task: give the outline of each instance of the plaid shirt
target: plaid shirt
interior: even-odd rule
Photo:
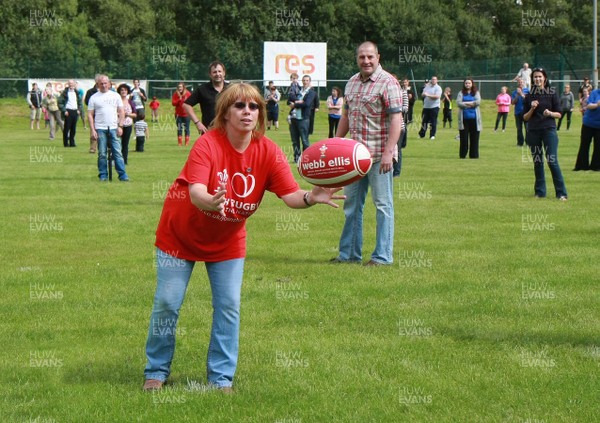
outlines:
[[[347,112],[349,121],[349,134],[351,139],[361,142],[366,145],[370,152],[374,162],[380,161],[383,152],[387,143],[390,124],[389,115],[402,112],[402,97],[398,81],[379,65],[377,69],[365,82],[361,80],[360,72],[350,78],[345,88],[345,108]],[[393,157],[396,157],[396,150]]]

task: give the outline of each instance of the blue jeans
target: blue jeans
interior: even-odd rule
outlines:
[[[527,130],[527,122],[525,122],[523,118],[523,114],[515,114],[515,122],[517,130],[517,145],[519,146],[523,146],[524,144],[524,140],[523,129],[525,126],[525,130]]]
[[[240,315],[240,303],[244,258],[205,263],[212,291],[213,320],[207,358],[207,378],[209,383],[218,387],[232,387],[238,356]],[[166,381],[169,375],[175,349],[176,328],[180,310],[195,262],[177,258],[157,249],[157,285],[148,333],[146,348],[147,363],[145,369],[145,378]]]
[[[301,154],[300,145],[300,139],[302,142],[302,152],[309,147],[309,131],[310,119],[298,119],[292,118],[290,125],[290,133],[292,141],[294,152],[294,160],[297,164],[299,158]]]
[[[185,130],[185,136],[190,136],[190,117],[188,116],[184,117],[180,116],[176,116],[177,132],[177,136],[182,136],[183,131]]]
[[[345,199],[344,206],[345,222],[339,244],[339,260],[355,262],[362,260],[363,229],[363,212],[367,193],[370,185],[372,189],[371,195],[376,208],[376,241],[374,250],[370,259],[381,264],[393,264],[394,218],[393,191],[393,181],[392,172],[379,175],[380,162],[375,162],[366,176],[344,188]]]
[[[547,129],[528,129],[526,140],[531,152],[534,164],[535,182],[534,190],[536,196],[542,197],[546,197],[546,187],[544,171],[544,152],[551,172],[555,189],[556,197],[567,196],[567,193],[564,181],[559,165],[557,156],[558,148],[558,136],[555,128]]]
[[[128,179],[125,169],[124,161],[121,150],[121,142],[117,135],[117,129],[98,129],[96,131],[98,135],[98,162],[99,178],[102,180],[106,180],[108,176],[107,150],[108,140],[110,137],[112,156],[115,163],[115,167],[118,173],[120,180]]]

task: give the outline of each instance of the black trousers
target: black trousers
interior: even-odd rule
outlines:
[[[557,129],[558,130],[560,130],[563,118],[564,118],[566,114],[567,118],[567,130],[570,129],[572,113],[571,110],[563,110],[560,119],[558,120]]]
[[[76,128],[79,117],[77,110],[73,110],[67,109],[68,115],[66,115],[64,120],[63,141],[64,147],[74,147],[76,146],[75,142]]]
[[[466,157],[468,152],[471,159],[479,158],[479,139],[480,133],[477,129],[477,119],[464,119],[463,122],[464,129],[460,130],[460,144],[459,155],[461,159]]]
[[[580,143],[580,145],[574,170],[589,170],[600,171],[600,128],[595,128],[584,125],[582,125]],[[590,163],[589,151],[593,138],[593,151]]]

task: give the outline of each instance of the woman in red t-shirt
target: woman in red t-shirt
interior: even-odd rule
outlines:
[[[317,203],[338,207],[332,200],[346,198],[335,194],[339,189],[314,188],[310,191],[301,190],[292,174],[286,157],[279,147],[265,136],[265,102],[256,87],[243,83],[230,84],[218,97],[213,128],[197,140],[179,176],[168,191],[156,235],[157,286],[146,347],[147,363],[145,370],[144,390],[160,389],[168,378],[175,347],[176,324],[183,299],[195,262],[205,262],[212,293],[213,319],[207,362],[207,379],[211,386],[231,392],[238,354],[240,298],[246,245],[245,220],[257,210],[265,191],[272,191],[290,208],[307,208]]]
[[[190,135],[190,118],[183,106],[185,102],[191,95],[183,82],[177,84],[177,88],[172,97],[172,104],[175,108],[175,115],[177,127],[178,145],[182,147],[182,137],[183,131],[185,128],[185,145],[189,145]]]

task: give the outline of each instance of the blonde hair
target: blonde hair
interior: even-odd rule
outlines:
[[[212,123],[211,128],[218,129],[225,131],[227,124],[227,115],[230,108],[236,101],[253,101],[259,105],[259,114],[256,127],[253,129],[252,139],[258,139],[264,135],[265,131],[265,126],[266,110],[264,98],[255,86],[244,82],[232,83],[226,86],[224,90],[217,96],[216,115]]]

